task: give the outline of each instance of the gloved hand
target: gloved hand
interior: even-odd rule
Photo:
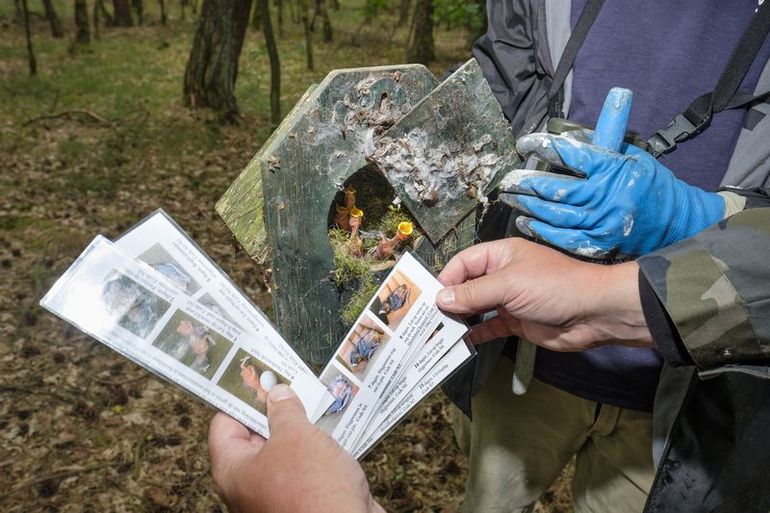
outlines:
[[[623,144],[620,153],[601,148],[569,136],[537,133],[521,137],[517,142],[517,150],[525,158],[534,155],[544,162],[573,171],[581,177],[528,170],[513,171],[501,181],[501,200],[532,217],[520,216],[516,221],[517,227],[525,234],[542,240],[575,254],[596,258],[643,255],[694,235],[723,218],[725,207],[724,199],[719,194],[707,192],[677,179],[672,172],[646,152],[632,145]]]

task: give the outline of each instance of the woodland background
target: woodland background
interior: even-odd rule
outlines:
[[[213,209],[216,201],[307,87],[337,68],[416,62],[426,63],[437,76],[469,57],[472,40],[484,30],[484,8],[480,3],[449,0],[4,0],[0,5],[0,309],[0,510],[5,512],[224,511],[209,477],[206,432],[213,410],[187,394],[164,383],[38,307],[40,298],[97,232],[113,238],[159,206],[167,210],[256,303],[270,315],[269,266],[257,267],[244,253]],[[449,404],[435,393],[363,461],[374,494],[388,511],[458,511],[468,467],[452,438]],[[566,475],[542,498],[538,511],[571,512]]]

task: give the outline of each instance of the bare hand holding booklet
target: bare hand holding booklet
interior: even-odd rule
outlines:
[[[328,432],[350,453],[360,458],[384,436],[426,396],[476,353],[464,340],[467,325],[438,311],[434,298],[442,286],[411,254],[404,253],[336,350],[318,378],[261,312],[238,288],[163,211],[156,212],[113,243],[98,235],[40,302],[42,306],[153,373],[180,386],[228,414],[262,436],[270,437],[265,408],[267,392],[278,382],[290,385],[302,401],[309,420]]]

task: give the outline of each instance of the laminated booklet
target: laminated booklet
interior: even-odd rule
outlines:
[[[42,306],[153,373],[185,389],[267,438],[266,394],[277,383],[289,384],[303,403],[309,420],[331,434],[346,451],[361,458],[423,399],[476,353],[464,338],[467,331],[465,323],[438,310],[434,299],[442,284],[410,253],[403,253],[317,377],[259,309],[165,212],[158,210],[114,242],[98,235],[40,301]]]

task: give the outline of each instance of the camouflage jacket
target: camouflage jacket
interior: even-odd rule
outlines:
[[[766,367],[770,361],[770,208],[758,208],[744,211],[722,221],[693,238],[642,257],[638,261],[642,271],[666,310],[690,356],[704,377],[731,370],[770,378]]]
[[[647,506],[647,511],[666,511],[673,502],[679,505],[677,511],[769,511],[770,498],[763,483],[770,468],[766,458],[757,458],[756,454],[765,454],[770,447],[765,434],[770,427],[770,378],[770,359],[770,208],[754,208],[736,214],[694,237],[638,259],[641,270],[668,314],[676,333],[695,364],[699,375],[694,377],[692,367],[664,368],[656,399],[654,424],[658,473]]]

